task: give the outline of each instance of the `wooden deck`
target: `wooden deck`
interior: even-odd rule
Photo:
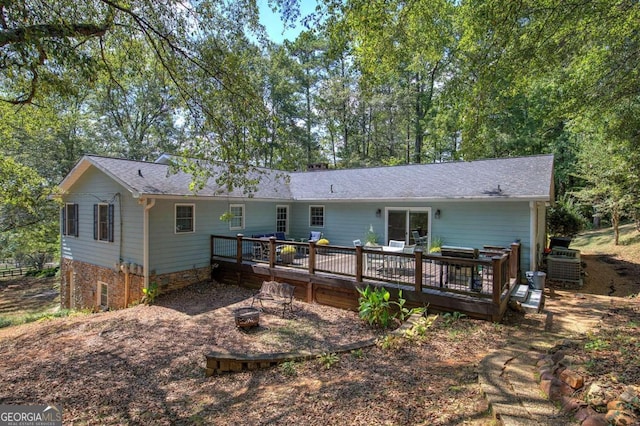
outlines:
[[[427,306],[430,311],[460,312],[472,317],[495,321],[500,321],[506,309],[509,295],[514,286],[520,280],[519,244],[514,243],[509,248],[500,251],[482,252],[478,259],[466,259],[424,253],[418,249],[413,254],[381,252],[364,247],[327,246],[318,248],[315,244],[247,238],[240,235],[236,237],[212,236],[211,247],[212,271],[213,279],[256,289],[267,279],[286,282],[296,287],[295,297],[300,300],[349,309],[357,309],[358,287],[369,285],[386,287],[395,297],[400,289],[409,306]],[[284,245],[296,246],[296,256],[291,263],[283,263],[279,253]]]

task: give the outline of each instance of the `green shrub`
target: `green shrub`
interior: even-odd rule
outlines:
[[[339,356],[335,353],[323,353],[317,357],[321,364],[327,369],[331,368],[331,367],[339,361]]]
[[[457,312],[449,313],[445,313],[443,316],[445,326],[450,326],[454,323],[463,318],[467,316],[466,315],[462,313],[455,311]]]
[[[404,332],[404,337],[411,340],[420,340],[425,337],[427,330],[432,327],[432,326],[437,319],[439,315],[431,315],[433,316],[419,318],[412,326],[412,327]]]
[[[26,278],[27,277],[36,277],[40,278],[49,277],[55,277],[59,270],[59,267],[56,267],[52,268],[47,268],[40,270],[30,270],[25,273]]]
[[[279,368],[282,373],[283,374],[287,376],[296,376],[297,374],[297,364],[295,361],[291,360],[290,361],[286,361],[281,364],[280,364]]]
[[[403,298],[402,290],[399,291],[398,297],[398,301],[394,301],[390,300],[390,292],[383,287],[371,289],[368,285],[365,289],[356,288],[360,295],[359,300],[359,314],[360,318],[366,321],[371,325],[379,326],[383,328],[387,328],[392,320],[397,318],[402,322],[415,313],[420,314],[424,313],[425,308],[415,308],[409,309],[405,307],[406,299]]]
[[[371,325],[379,326],[384,328],[388,327],[390,322],[393,317],[391,311],[390,293],[383,287],[372,289],[368,286],[364,289],[356,288],[360,295],[359,300],[359,314],[360,318],[366,321]]]
[[[573,237],[583,230],[586,224],[584,219],[580,214],[573,202],[569,199],[561,199],[556,202],[555,206],[547,208],[547,225],[548,231],[551,236],[560,236]]]
[[[381,349],[386,350],[394,350],[399,349],[402,345],[403,341],[399,336],[391,334],[386,334],[383,338],[378,340],[377,344]]]
[[[6,318],[0,317],[0,328],[4,328],[13,325],[13,322],[10,320]]]
[[[149,286],[148,288],[143,288],[143,297],[141,301],[143,303],[149,305],[153,304],[159,292],[157,283],[156,282],[152,282]]]

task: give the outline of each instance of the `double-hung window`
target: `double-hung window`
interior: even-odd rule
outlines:
[[[67,203],[62,210],[62,230],[64,235],[79,237],[79,222],[78,220],[79,204]]]
[[[315,227],[324,227],[325,219],[325,211],[324,206],[320,205],[310,205],[310,226]]]
[[[276,206],[276,232],[281,232],[286,234],[289,232],[288,225],[289,207],[285,205]]]
[[[175,233],[185,233],[194,232],[195,228],[195,204],[175,204]]]
[[[94,204],[94,239],[99,241],[114,242],[114,205],[112,204],[100,203],[102,204]]]
[[[229,222],[229,230],[237,230],[244,229],[245,225],[245,213],[244,215],[245,208],[244,204],[231,204],[229,207],[229,212],[233,215]]]

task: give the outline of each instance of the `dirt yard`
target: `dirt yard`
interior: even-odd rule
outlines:
[[[156,305],[96,314],[83,314],[0,329],[0,404],[52,403],[62,405],[64,424],[308,424],[312,425],[377,424],[412,425],[495,425],[476,379],[478,362],[491,350],[508,344],[519,332],[516,315],[504,325],[441,315],[423,339],[414,342],[381,338],[383,344],[358,351],[330,356],[332,346],[383,334],[360,321],[355,313],[323,306],[294,302],[294,314],[281,319],[279,310],[269,307],[261,318],[260,329],[245,333],[236,328],[231,311],[236,307],[249,305],[252,291],[237,287],[204,283],[159,298]],[[263,370],[204,377],[205,354],[218,348],[233,351],[284,351],[300,348],[326,348],[328,353],[319,359]],[[640,264],[596,253],[584,256],[587,274],[584,287],[576,291],[627,296],[640,292]],[[50,305],[51,283],[26,281],[0,282],[0,317],[26,309],[43,310]]]

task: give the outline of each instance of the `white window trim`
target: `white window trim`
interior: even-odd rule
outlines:
[[[326,223],[326,209],[324,205],[310,205],[309,208],[309,226],[315,228],[324,228]],[[322,216],[323,220],[323,224],[321,225],[313,225],[312,222],[312,216],[311,212],[313,208],[322,208],[323,215]]]
[[[174,226],[173,224],[175,234],[186,234],[195,233],[196,227],[196,208],[194,203],[175,203],[174,206]],[[177,211],[178,207],[183,207],[188,206],[192,207],[192,229],[189,231],[178,231],[177,226]]]
[[[276,231],[279,229],[277,228],[278,222],[278,209],[284,208],[286,211],[285,230],[285,234],[289,234],[289,230],[290,206],[288,205],[276,205]]]
[[[243,204],[230,204],[229,206],[229,210],[231,213],[232,208],[240,208],[242,212],[241,221],[241,222],[240,226],[232,226],[233,217],[230,221],[229,224],[229,229],[232,230],[241,230],[245,228],[245,222],[246,212],[245,205]]]

